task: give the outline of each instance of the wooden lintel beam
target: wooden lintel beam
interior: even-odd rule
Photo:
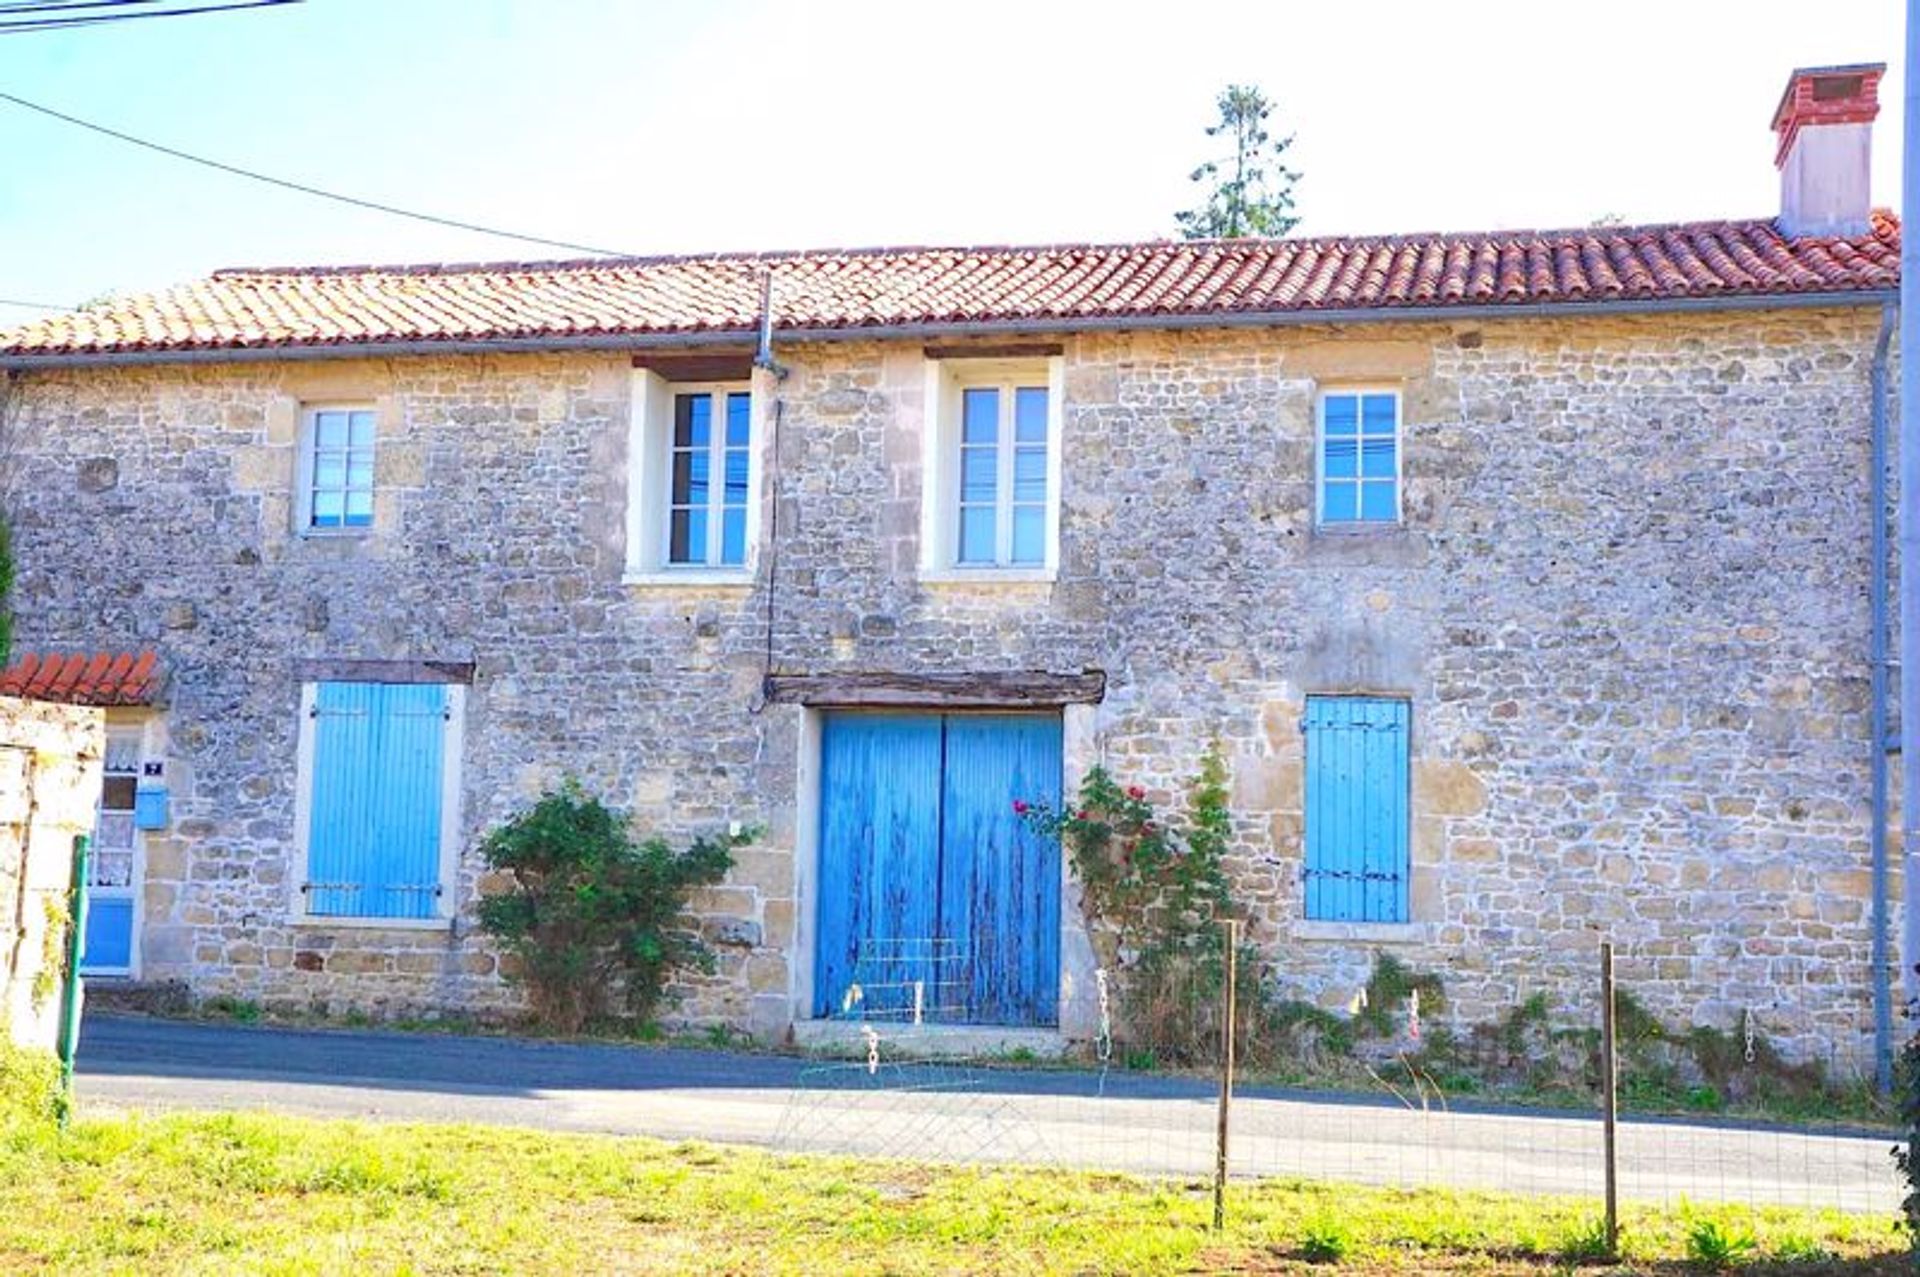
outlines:
[[[321,658],[302,658],[294,661],[294,678],[301,682],[370,682],[404,684],[471,684],[475,681],[476,663],[472,661],[398,660],[368,660]]]
[[[670,382],[716,382],[748,380],[751,374],[753,353],[745,350],[727,350],[687,354],[635,354],[632,359],[633,366],[651,371]]]
[[[1064,354],[1064,344],[1059,342],[1030,342],[969,345],[932,345],[924,347],[925,357],[931,360],[972,359],[1009,359],[1054,357]]]
[[[1102,670],[1077,673],[1019,672],[921,674],[861,671],[842,673],[769,675],[765,683],[768,702],[833,707],[920,707],[937,708],[1056,707],[1066,704],[1096,703],[1104,697],[1106,677]]]

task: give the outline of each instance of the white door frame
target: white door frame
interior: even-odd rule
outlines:
[[[145,836],[130,811],[130,862],[127,885],[120,887],[104,887],[88,882],[88,902],[105,899],[130,901],[128,963],[122,968],[83,963],[83,973],[90,977],[138,980],[141,967],[141,940],[144,920]],[[131,713],[108,710],[106,754],[103,758],[103,792],[95,808],[94,851],[97,855],[99,822],[104,800],[105,762],[115,754],[117,745],[132,749],[131,772],[119,771],[114,775],[132,775],[137,791],[141,783],[144,762],[156,756],[150,737],[154,716],[142,711]]]
[[[820,811],[822,802],[821,733],[825,707],[802,706],[799,713],[796,783],[794,926],[789,964],[791,1020],[796,1023],[813,1021],[818,901]],[[1060,859],[1060,969],[1061,989],[1058,1030],[1071,1039],[1094,1036],[1097,1020],[1086,1011],[1086,990],[1093,989],[1095,961],[1079,888],[1064,847]],[[1098,705],[1071,703],[1059,707],[1062,736],[1062,802],[1071,802],[1087,772],[1098,762]],[[914,706],[901,708],[933,714],[945,712],[937,708]]]

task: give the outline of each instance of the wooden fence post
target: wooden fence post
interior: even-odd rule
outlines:
[[[1239,945],[1239,922],[1233,918],[1222,921],[1224,953],[1224,975],[1220,1089],[1219,1094],[1214,1194],[1213,1226],[1216,1231],[1223,1230],[1225,1221],[1225,1191],[1228,1168],[1229,1127],[1235,1056],[1237,958]]]
[[[1617,1058],[1614,961],[1613,943],[1603,940],[1600,947],[1602,1006],[1602,1048],[1601,1073],[1604,1143],[1605,1214],[1604,1225],[1608,1258],[1617,1257],[1619,1237],[1617,1179]]]

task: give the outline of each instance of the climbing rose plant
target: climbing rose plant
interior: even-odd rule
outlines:
[[[1206,752],[1191,786],[1186,810],[1171,817],[1160,814],[1140,785],[1121,785],[1104,767],[1090,770],[1073,801],[1057,809],[1048,803],[1016,801],[1014,811],[1035,831],[1059,840],[1078,878],[1102,966],[1118,974],[1123,1011],[1134,1032],[1185,1055],[1206,1047],[1209,1015],[1225,973],[1219,920],[1230,915],[1230,889],[1223,862],[1231,837],[1226,768],[1216,746]]]

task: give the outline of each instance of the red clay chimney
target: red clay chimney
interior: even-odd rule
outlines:
[[[1791,75],[1772,122],[1778,138],[1776,163],[1781,175],[1780,230],[1789,236],[1865,234],[1870,226],[1870,145],[1872,124],[1879,111],[1877,88],[1886,68],[1884,62],[1843,66],[1796,69]]]

